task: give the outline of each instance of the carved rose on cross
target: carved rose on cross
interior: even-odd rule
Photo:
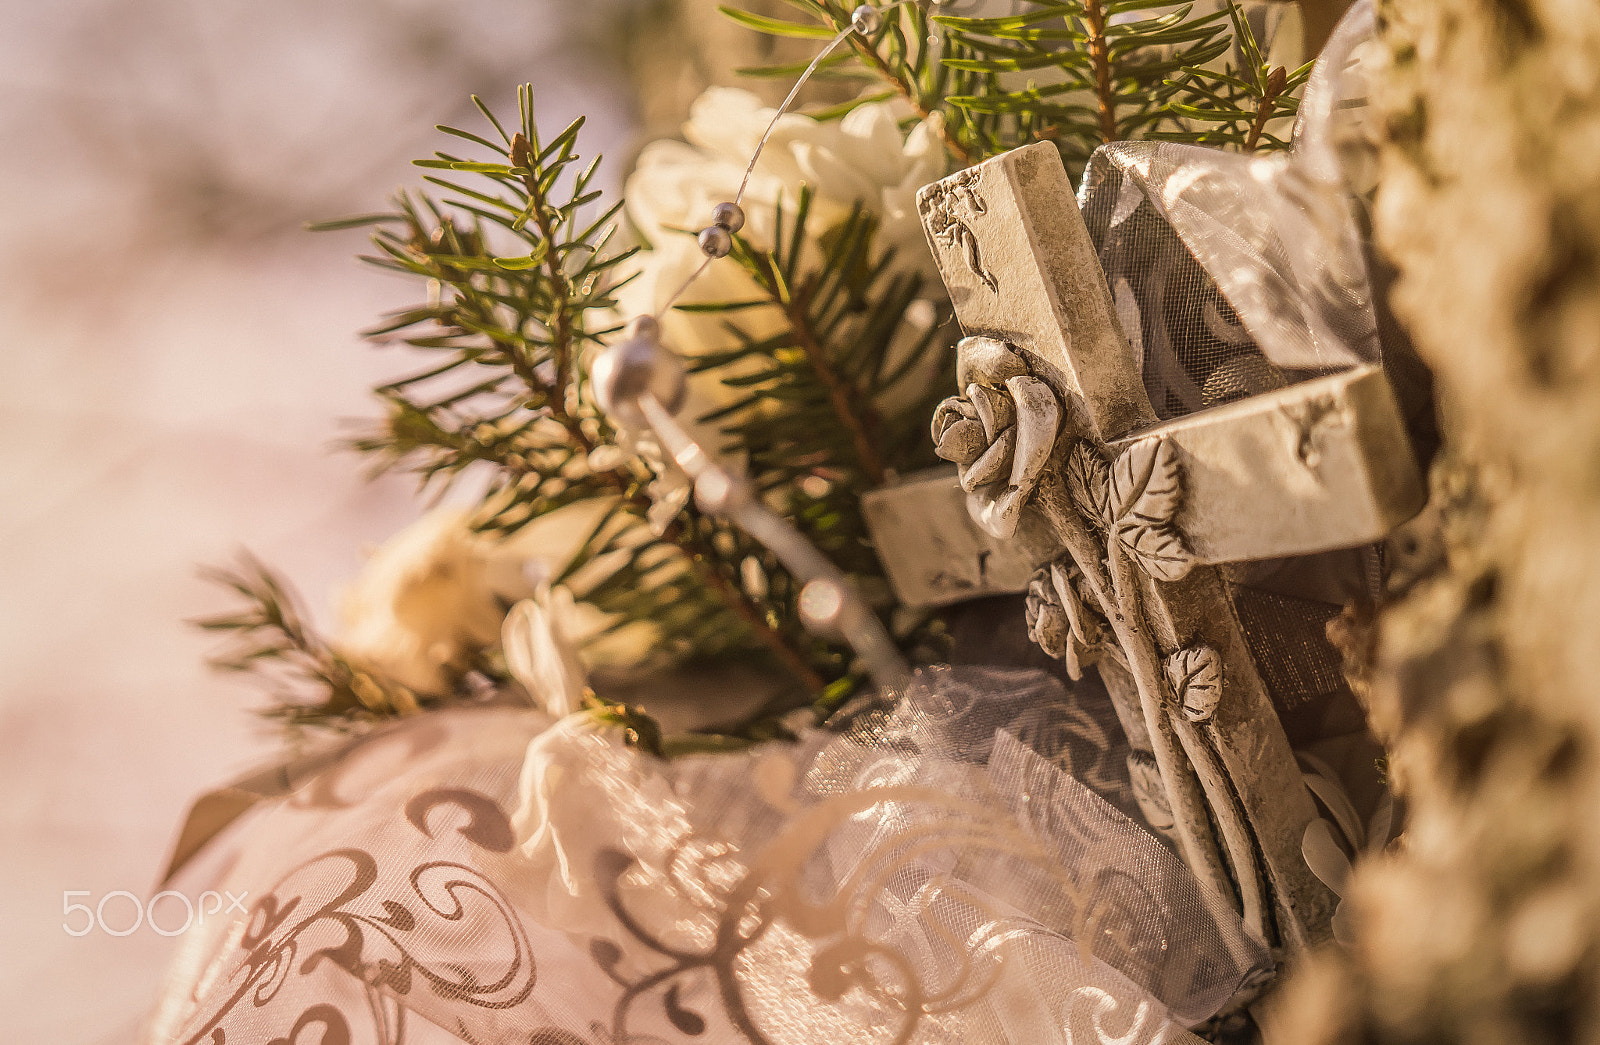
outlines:
[[[1051,387],[1031,375],[1024,359],[1003,342],[987,337],[963,338],[957,349],[957,374],[965,394],[946,399],[935,412],[932,430],[938,456],[957,465],[973,518],[994,537],[1009,538],[1015,533],[1022,509],[1037,485],[1058,435],[1061,408]]]
[[[1092,664],[1098,659],[1106,638],[1102,619],[1086,605],[1080,594],[1081,571],[1069,559],[1039,568],[1030,580],[1026,600],[1026,619],[1030,638],[1048,655],[1062,660],[1070,677],[1075,680],[1081,678],[1083,668]]]

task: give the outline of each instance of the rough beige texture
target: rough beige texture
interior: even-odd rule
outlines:
[[[1600,684],[1600,203],[1600,6],[1589,0],[1405,0],[1384,7],[1387,60],[1375,98],[1387,121],[1376,235],[1399,269],[1395,308],[1437,376],[1447,454],[1433,476],[1447,548],[1440,570],[1380,616],[1370,696],[1375,723],[1392,741],[1390,773],[1412,807],[1405,850],[1361,870],[1354,889],[1359,941],[1349,954],[1327,956],[1296,984],[1286,1002],[1287,1042],[1600,1042]]]

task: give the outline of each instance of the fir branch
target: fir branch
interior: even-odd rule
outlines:
[[[591,201],[592,164],[570,180],[570,198],[558,198],[557,187],[575,162],[579,121],[543,144],[531,119],[531,96],[522,91],[520,127],[510,134],[486,113],[502,142],[457,131],[449,133],[494,151],[487,163],[442,152],[421,165],[479,179],[430,177],[453,195],[438,203],[425,194],[401,197],[399,210],[375,232],[380,264],[426,278],[440,291],[429,305],[401,310],[370,335],[444,356],[444,360],[380,389],[391,410],[386,424],[353,444],[385,467],[400,467],[447,483],[473,467],[489,475],[480,524],[485,532],[507,535],[550,511],[580,501],[606,500],[612,506],[565,576],[576,596],[613,615],[617,627],[648,620],[660,630],[662,659],[761,656],[780,666],[810,696],[822,691],[849,667],[842,647],[818,642],[800,627],[793,586],[778,578],[755,594],[741,584],[741,562],[763,552],[727,526],[686,505],[675,518],[663,518],[657,503],[661,479],[642,458],[611,450],[617,435],[587,394],[579,350],[614,334],[614,292],[621,279],[616,266],[632,253],[603,254],[613,207],[588,224],[576,220],[576,208]],[[520,238],[516,251],[496,250],[495,233]]]
[[[203,577],[228,589],[244,603],[239,610],[191,622],[203,630],[228,636],[230,642],[207,662],[218,671],[253,675],[265,685],[275,702],[259,713],[281,723],[295,736],[305,727],[326,727],[342,731],[390,717],[412,714],[441,702],[436,695],[418,694],[380,674],[352,664],[308,626],[294,596],[276,575],[254,558],[245,554],[238,568],[202,570]]]
[[[933,464],[924,421],[954,376],[948,305],[938,305],[927,328],[908,339],[908,312],[920,300],[921,276],[895,269],[892,256],[872,257],[877,220],[860,207],[819,237],[810,233],[809,191],[803,190],[792,217],[779,212],[777,246],[763,251],[737,236],[732,256],[786,320],[784,329],[766,338],[750,337],[732,317],[725,324],[737,345],[695,361],[698,373],[739,373],[723,381],[743,394],[732,403],[700,419],[723,427],[727,448],[746,457],[756,486],[778,497],[793,522],[865,590],[888,591],[862,521],[860,497],[891,474]],[[811,262],[803,256],[815,249],[820,256]],[[899,399],[893,412],[881,405]]]
[[[869,407],[858,407],[851,392],[833,368],[811,325],[807,301],[802,297],[794,297],[787,305],[785,313],[794,331],[794,337],[805,353],[807,361],[827,389],[829,401],[835,415],[849,434],[858,464],[867,478],[875,485],[883,483],[887,477],[887,471],[871,440],[870,429],[877,426],[875,412]]]
[[[985,91],[950,97],[951,106],[977,113],[1004,114],[1048,132],[1073,170],[1081,169],[1095,147],[1115,141],[1155,136],[1152,132],[1177,123],[1169,103],[1178,89],[1167,80],[1179,70],[1200,70],[1228,49],[1231,39],[1222,22],[1226,12],[1196,13],[1194,3],[1175,5],[1148,0],[1028,0],[1022,13],[998,18],[937,17],[954,39],[970,49],[971,57],[952,56],[944,64],[988,77]],[[999,149],[1022,143],[1012,134],[993,143]]]
[[[1053,140],[1075,175],[1098,145],[1141,137],[1193,141],[1248,150],[1281,146],[1267,126],[1293,111],[1290,96],[1303,81],[1286,72],[1281,83],[1268,83],[1269,70],[1240,80],[1229,67],[1214,69],[1215,61],[1233,49],[1252,70],[1261,55],[1237,1],[1220,11],[1164,0],[1024,0],[1020,13],[1000,18],[928,17],[918,4],[884,12],[883,25],[869,41],[856,34],[847,37],[853,63],[828,59],[831,74],[868,74],[887,89],[814,114],[820,118],[840,117],[867,101],[899,96],[922,120],[938,114],[946,152],[963,166],[1033,141]],[[786,0],[813,21],[806,23],[758,16],[728,8],[722,11],[745,27],[770,34],[824,39],[849,25],[849,6],[839,0]],[[789,75],[787,66],[749,70],[754,75]]]
[[[552,311],[556,319],[556,328],[553,333],[552,348],[555,359],[555,374],[551,396],[558,402],[565,402],[572,369],[573,314],[567,306],[571,288],[556,251],[544,250],[543,259],[549,283],[556,293]],[[528,99],[521,106],[526,126],[524,131],[517,132],[511,142],[510,156],[514,173],[520,172],[529,198],[529,212],[545,244],[553,243],[555,232],[543,179],[534,173],[539,165],[533,155],[529,138],[537,135],[532,123],[531,87],[524,85],[521,89]],[[581,116],[563,135],[569,150],[583,121]],[[525,380],[537,378],[530,374]]]
[[[1113,86],[1110,53],[1106,35],[1106,10],[1101,0],[1084,0],[1084,13],[1087,49],[1094,76],[1094,87],[1101,142],[1108,143],[1118,140],[1117,99]]]
[[[807,695],[822,691],[830,680],[819,671],[818,656],[836,665],[842,663],[843,655],[839,650],[817,641],[792,625],[799,621],[798,604],[799,586],[791,583],[793,598],[784,600],[780,610],[758,607],[755,593],[742,589],[734,579],[711,565],[719,558],[714,537],[724,536],[744,551],[747,558],[764,552],[730,526],[701,517],[687,524],[675,522],[666,528],[662,537],[688,549],[688,560],[696,571],[701,582],[733,610],[743,628],[754,634],[788,671]],[[700,657],[717,650],[700,643],[693,653]],[[695,622],[707,637],[714,622],[703,620]],[[776,562],[767,565],[769,575],[778,569]],[[792,622],[786,635],[781,625],[784,621]],[[709,529],[710,540],[703,533]]]
[[[1289,141],[1268,131],[1273,123],[1292,119],[1298,112],[1298,94],[1308,81],[1314,63],[1308,63],[1293,72],[1269,65],[1238,0],[1230,0],[1227,12],[1233,27],[1233,52],[1239,63],[1227,61],[1221,69],[1188,67],[1167,83],[1178,94],[1169,107],[1178,119],[1176,125],[1151,134],[1155,138],[1234,148],[1247,152],[1288,149]]]
[[[915,346],[900,346],[906,357],[892,358],[909,309],[920,297],[921,276],[895,270],[893,256],[871,257],[878,220],[858,204],[838,225],[813,238],[809,189],[802,189],[794,214],[786,218],[780,201],[776,246],[763,251],[737,236],[732,254],[768,302],[780,310],[786,323],[779,333],[759,340],[748,336],[731,318],[725,325],[738,342],[735,348],[701,357],[694,369],[715,374],[740,366],[750,371],[724,381],[744,393],[736,402],[701,419],[723,425],[729,450],[748,455],[759,488],[794,490],[808,482],[827,481],[841,512],[859,513],[858,497],[891,474],[928,464],[924,419],[952,375],[949,364],[916,370],[948,335],[939,315]],[[888,417],[878,406],[886,397],[909,394],[914,403]],[[813,242],[822,247],[814,262],[804,257]],[[713,304],[696,310],[720,310]],[[732,302],[719,307],[734,312]]]
[[[827,685],[819,660],[837,664],[842,658],[836,648],[816,648],[816,641],[799,626],[798,609],[781,596],[746,591],[740,584],[739,563],[765,551],[731,525],[705,515],[691,505],[659,528],[659,536],[647,534],[653,501],[638,492],[631,494],[616,530],[575,558],[574,567],[562,580],[576,577],[584,562],[622,553],[628,558],[593,585],[575,584],[575,595],[617,617],[617,626],[644,620],[661,627],[667,637],[669,661],[750,655],[753,648],[766,651],[809,694]]]
[[[1267,122],[1271,119],[1278,102],[1287,89],[1287,75],[1285,69],[1280,66],[1272,69],[1269,73],[1261,95],[1256,99],[1256,113],[1243,145],[1243,150],[1247,152],[1255,151],[1259,144]]]
[[[781,250],[758,254],[741,241],[738,259],[772,303],[781,308],[790,327],[792,340],[803,352],[807,363],[824,389],[835,420],[849,437],[857,466],[871,485],[880,485],[887,479],[887,469],[873,442],[873,432],[882,425],[875,408],[845,382],[820,339],[811,314],[818,295],[829,287],[828,271],[836,266],[846,273],[862,265],[874,226],[858,203],[838,236],[843,248],[830,253],[822,270],[797,287],[791,286],[805,232],[811,199],[810,187],[802,187],[794,229],[787,238],[790,248],[787,258],[780,257]]]

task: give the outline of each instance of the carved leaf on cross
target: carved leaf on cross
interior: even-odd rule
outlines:
[[[1222,657],[1213,649],[1205,645],[1180,650],[1170,655],[1165,661],[1165,671],[1182,713],[1190,722],[1200,723],[1210,721],[1219,705],[1223,689],[1223,670]]]
[[[1182,499],[1181,471],[1176,451],[1169,441],[1160,437],[1140,440],[1128,445],[1109,466],[1096,447],[1080,440],[1069,453],[1064,475],[1069,496],[1080,514],[1112,535],[1132,559],[1154,579],[1169,582],[1180,580],[1190,571],[1194,561],[1174,520]]]
[[[1110,481],[1110,470],[1097,450],[1089,442],[1079,441],[1072,446],[1065,468],[1065,480],[1071,501],[1081,515],[1103,528],[1110,528],[1116,524],[1111,504]]]

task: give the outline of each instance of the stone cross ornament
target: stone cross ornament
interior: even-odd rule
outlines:
[[[1168,832],[1191,869],[1232,901],[1247,924],[1290,955],[1329,936],[1335,899],[1302,859],[1302,838],[1317,812],[1216,564],[1299,555],[1374,542],[1419,510],[1425,497],[1395,401],[1381,369],[1366,365],[1161,422],[1149,402],[1063,166],[1053,145],[1044,142],[1008,153],[924,188],[917,199],[921,216],[965,336],[958,349],[958,395],[942,403],[932,423],[939,454],[958,468],[959,493],[950,478],[927,479],[872,496],[868,520],[916,517],[925,528],[942,525],[922,505],[964,497],[973,526],[934,541],[978,564],[930,577],[925,562],[887,564],[906,595],[933,603],[994,589],[987,562],[1011,585],[1028,566],[1043,563],[1029,587],[1030,631],[1074,675],[1096,664],[1134,750],[1133,785],[1153,826]]]

